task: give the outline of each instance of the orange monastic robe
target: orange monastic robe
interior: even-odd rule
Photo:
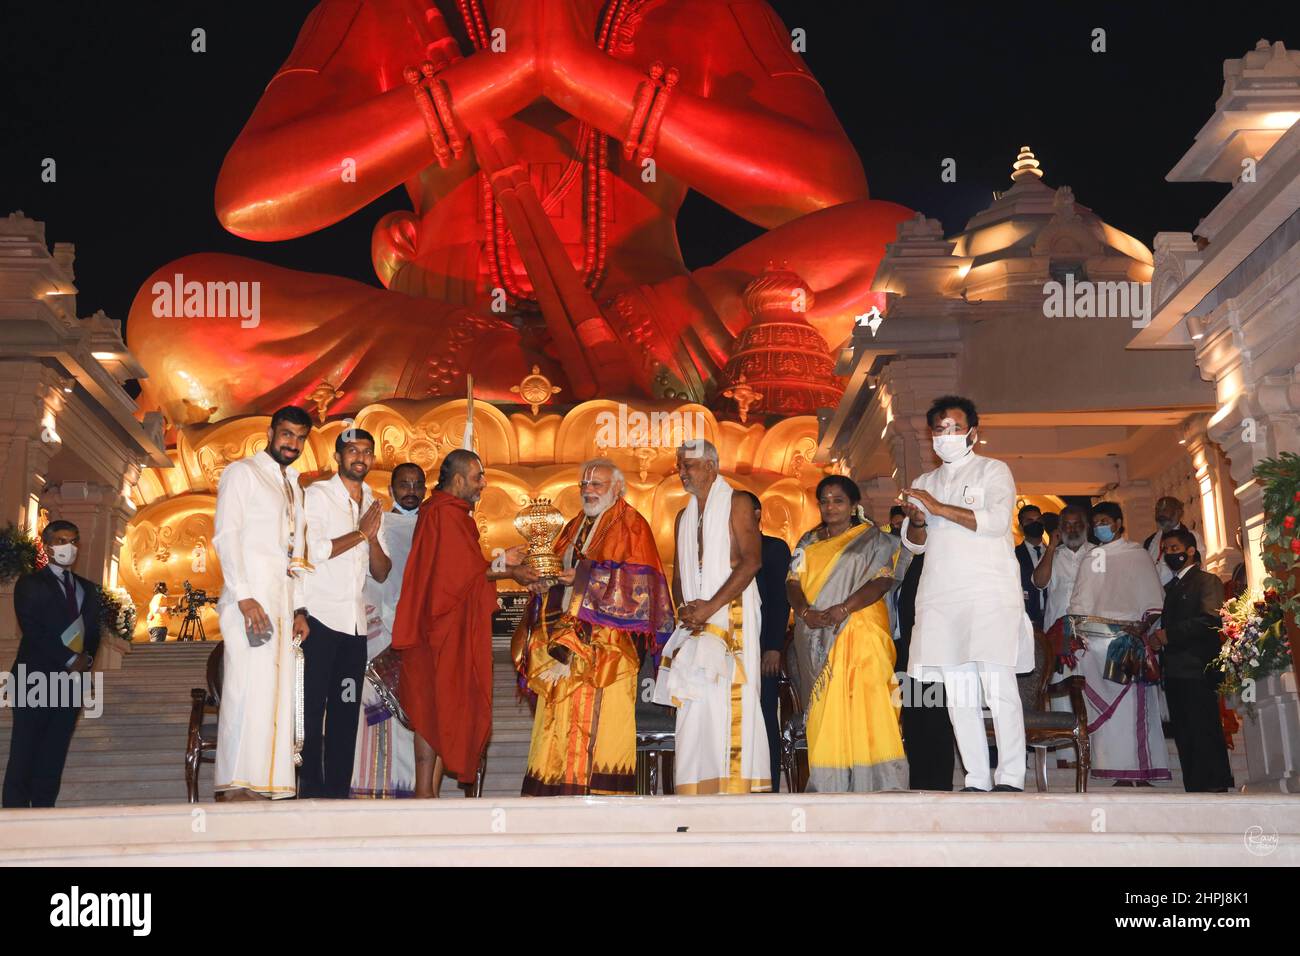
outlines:
[[[566,604],[566,589],[559,584],[532,604],[517,633],[514,651],[515,664],[538,699],[523,791],[528,796],[634,793],[636,744],[635,704],[640,656],[655,635],[664,639],[673,628],[671,599],[649,523],[620,497],[584,532],[584,513],[568,522],[553,547],[577,573]]]
[[[420,508],[393,626],[392,647],[400,652],[399,699],[415,731],[442,757],[446,771],[463,782],[474,778],[491,730],[492,683],[491,618],[497,607],[495,586],[486,578],[489,567],[479,545],[479,532],[467,502],[436,489]]]

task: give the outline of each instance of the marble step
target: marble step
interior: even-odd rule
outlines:
[[[71,807],[52,810],[13,810],[0,815],[0,864],[218,865],[231,863],[428,865],[481,864],[573,864],[770,865],[788,863],[880,865],[1110,865],[1293,866],[1300,862],[1300,798],[1276,795],[1217,796],[1129,792],[1113,794],[811,794],[739,797],[582,798],[403,801],[287,801],[208,805],[198,817],[188,806]],[[1253,830],[1271,839],[1271,846],[1247,842]]]

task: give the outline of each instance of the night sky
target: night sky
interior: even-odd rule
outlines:
[[[1300,18],[1294,3],[1182,4],[974,4],[773,1],[786,26],[806,29],[808,61],[863,159],[873,197],[896,201],[941,219],[950,235],[1010,184],[1008,173],[1018,147],[1027,142],[1041,160],[1049,186],[1071,185],[1079,201],[1149,245],[1158,230],[1193,230],[1227,187],[1165,183],[1164,176],[1192,142],[1222,90],[1222,60],[1241,56],[1262,37],[1300,49]],[[220,164],[263,89],[293,44],[311,2],[226,0],[220,3],[27,3],[0,13],[0,60],[7,74],[0,128],[0,216],[16,208],[47,224],[47,242],[75,242],[79,311],[125,319],[134,293],[151,270],[186,253],[228,251],[290,267],[347,276],[378,286],[369,258],[370,229],[384,211],[409,207],[400,189],[317,235],[275,244],[248,242],[222,231],[213,212],[212,191]],[[688,267],[704,266],[759,232],[694,193],[680,216],[681,242]],[[957,159],[957,183],[940,182],[940,163],[945,156]],[[207,53],[190,52],[190,30],[207,29]],[[57,183],[41,183],[41,160],[57,159]],[[1107,53],[1090,52],[1093,28],[1106,29]]]

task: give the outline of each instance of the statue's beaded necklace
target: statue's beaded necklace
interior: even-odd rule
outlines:
[[[578,128],[574,152],[582,159],[571,160],[555,185],[542,200],[543,208],[550,212],[568,192],[577,176],[582,175],[584,205],[583,238],[584,256],[582,272],[585,288],[594,292],[602,282],[606,272],[609,180],[608,155],[608,137],[583,121]],[[491,280],[496,288],[504,289],[514,307],[533,312],[539,307],[533,290],[520,281],[506,262],[508,244],[512,241],[500,205],[496,200],[487,173],[480,172],[480,190],[483,197],[486,228],[486,245]],[[608,0],[604,8],[596,41],[597,48],[612,54],[616,39],[629,41],[636,22],[625,26],[626,19],[651,0]],[[489,48],[491,32],[480,0],[457,0],[461,19],[476,50]]]

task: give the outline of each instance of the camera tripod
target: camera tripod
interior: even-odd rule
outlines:
[[[177,641],[194,641],[196,634],[198,640],[206,642],[206,636],[203,623],[199,614],[201,606],[187,601],[185,616],[177,637]]]

